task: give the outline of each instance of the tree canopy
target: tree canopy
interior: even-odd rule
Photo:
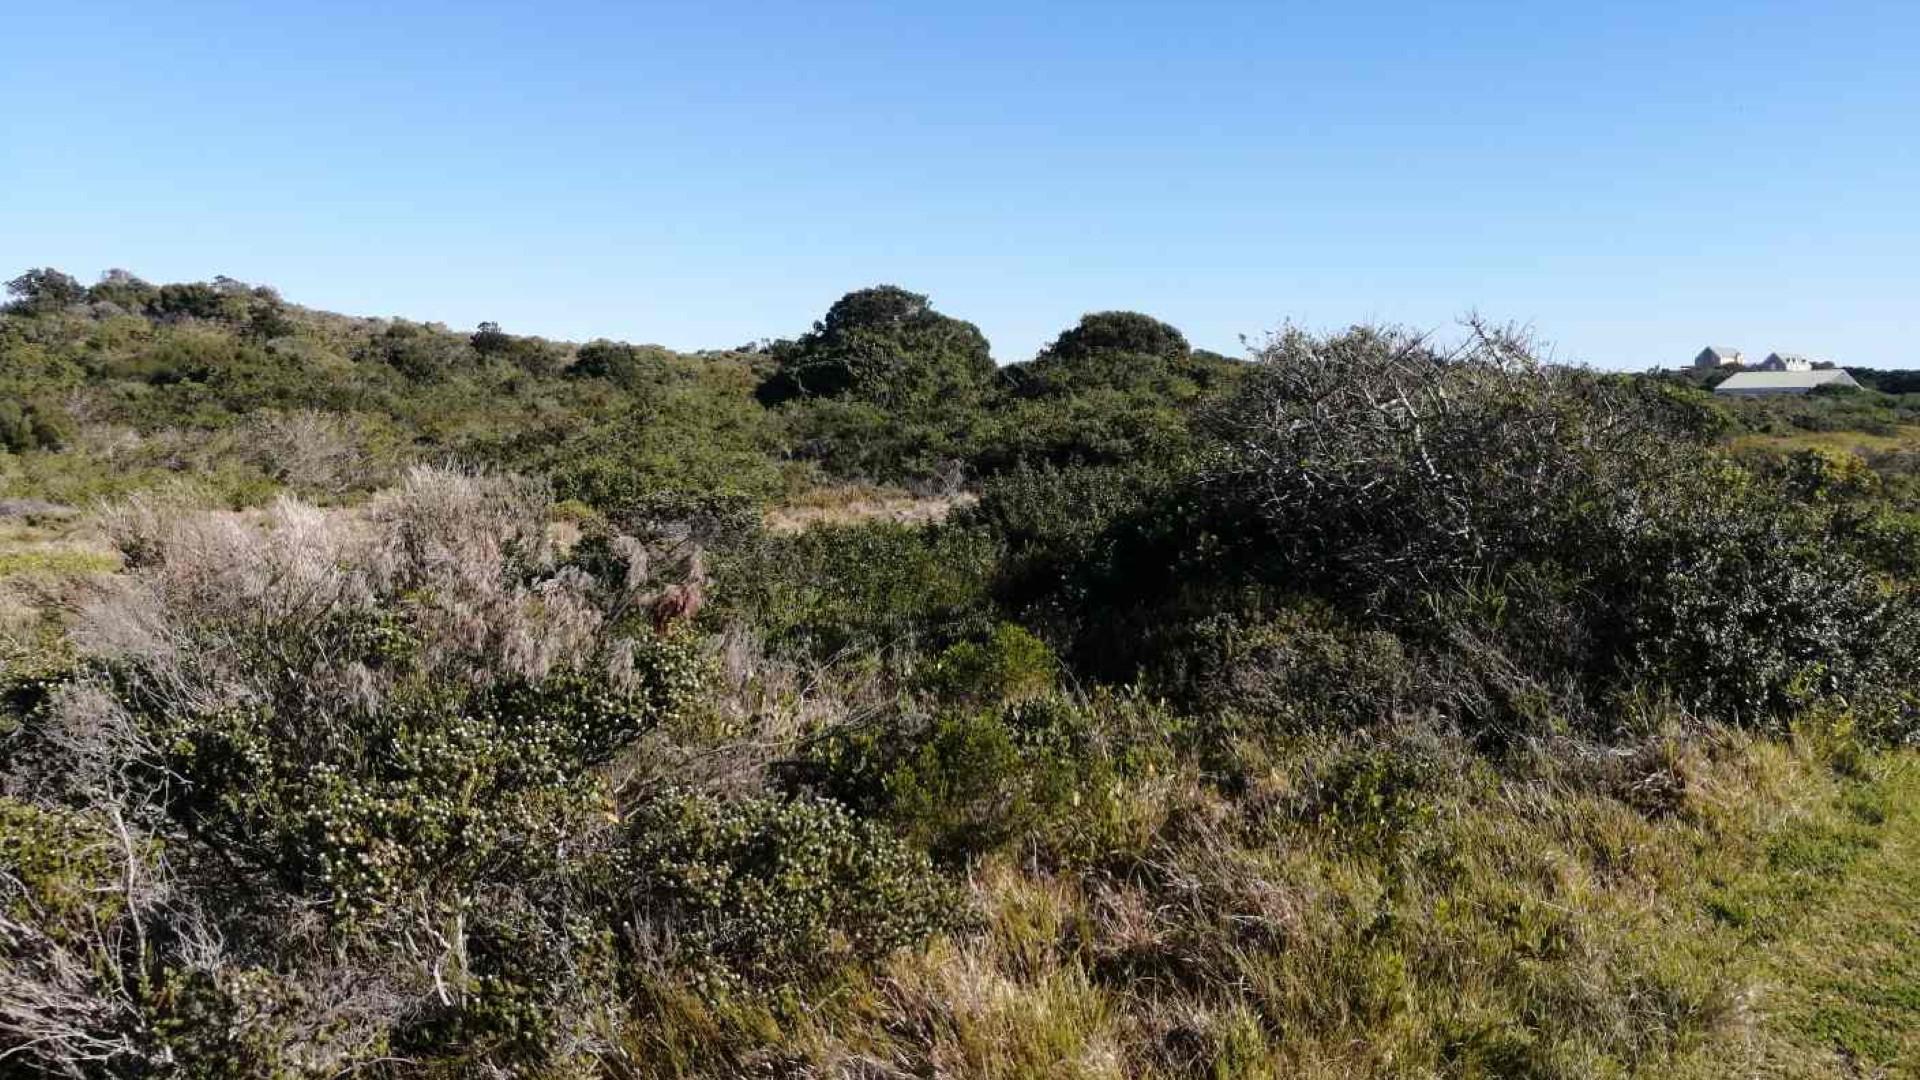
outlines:
[[[762,400],[771,403],[806,397],[852,398],[891,408],[925,407],[937,402],[976,400],[994,370],[987,339],[974,324],[945,315],[932,308],[929,297],[888,284],[849,293],[836,302],[807,335],[773,346],[778,366],[761,388]]]

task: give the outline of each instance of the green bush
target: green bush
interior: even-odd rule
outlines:
[[[1632,580],[1617,583],[1616,602],[1627,610],[1633,650],[1650,677],[1715,715],[1747,723],[1782,724],[1802,709],[1826,699],[1876,704],[1898,719],[1889,722],[1910,730],[1916,705],[1910,682],[1920,657],[1920,618],[1909,590],[1892,588],[1793,507],[1756,501],[1729,513],[1677,514],[1629,554]]]
[[[599,339],[580,346],[576,353],[575,362],[565,371],[568,376],[579,378],[603,378],[627,389],[644,389],[656,387],[668,380],[671,355],[666,350],[653,346],[639,346]]]
[[[110,823],[77,811],[40,807],[0,795],[0,912],[15,922],[31,924],[60,946],[78,946],[101,927],[112,923],[126,906],[119,889],[124,877],[123,858],[151,859],[158,852],[149,848],[129,853],[124,850]],[[13,943],[0,938],[0,961],[4,961]]]
[[[1027,623],[1044,628],[1080,672],[1116,679],[1142,673],[1183,691],[1216,662],[1208,623],[1261,622],[1272,613],[1316,604],[1358,630],[1399,637],[1414,665],[1388,658],[1387,669],[1420,684],[1393,690],[1393,697],[1462,721],[1481,734],[1612,726],[1603,703],[1645,678],[1705,714],[1744,723],[1773,724],[1820,698],[1885,702],[1892,731],[1912,725],[1905,673],[1917,663],[1909,603],[1849,553],[1849,518],[1805,507],[1868,498],[1874,481],[1856,462],[1806,456],[1779,478],[1753,477],[1698,443],[1705,428],[1690,405],[1643,383],[1538,364],[1517,339],[1485,330],[1465,352],[1447,355],[1389,332],[1359,330],[1323,340],[1292,331],[1274,340],[1236,398],[1208,416],[1214,449],[1146,495],[1103,493],[1101,472],[1026,476],[989,490],[972,516],[1000,534],[1009,551],[999,591]],[[1296,660],[1274,654],[1270,682],[1286,686]]]
[[[679,961],[737,975],[756,985],[783,985],[828,976],[847,965],[873,962],[955,924],[958,898],[922,855],[898,842],[880,826],[858,820],[837,803],[814,799],[725,801],[684,791],[651,799],[627,820],[610,877],[624,889],[637,922],[671,927],[670,943]]]
[[[57,407],[41,403],[22,403],[15,401],[0,401],[0,450],[20,454],[35,450],[59,450],[69,438],[70,422]]]
[[[769,536],[762,542],[716,559],[713,619],[735,619],[758,630],[768,647],[777,653],[825,661],[865,654],[877,657],[985,625],[994,553],[992,542],[978,532],[949,527],[917,528],[886,523],[820,527],[792,536]]]
[[[1051,690],[1059,670],[1056,657],[1043,641],[1016,624],[1001,623],[982,640],[960,640],[935,655],[919,675],[920,686],[943,699],[995,703],[1015,701],[1037,697]]]
[[[312,739],[299,721],[243,711],[144,717],[155,738],[171,749],[162,766],[183,788],[170,809],[204,842],[217,846],[240,864],[272,875],[289,891],[323,901],[341,918],[375,911],[424,886],[430,896],[454,897],[488,879],[527,879],[555,871],[556,851],[546,837],[566,834],[604,805],[608,796],[594,768],[678,708],[694,683],[694,661],[676,646],[661,642],[635,658],[643,688],[624,692],[576,672],[532,682],[506,682],[469,694],[437,688],[418,703],[398,704]]]
[[[995,708],[943,712],[929,719],[900,715],[893,722],[841,732],[819,743],[808,760],[789,772],[790,782],[820,791],[865,815],[882,817],[942,862],[962,862],[1023,840],[1035,840],[1065,854],[1105,844],[1118,780],[1137,760],[1100,725],[1097,712],[1058,697],[1041,697]]]
[[[1421,674],[1404,641],[1390,632],[1356,626],[1325,609],[1307,608],[1279,611],[1271,617],[1251,623],[1224,613],[1194,626],[1192,692],[1209,714],[1221,717],[1223,733],[1245,732],[1269,738],[1311,731],[1333,731],[1373,724],[1432,707],[1433,702],[1419,700]]]
[[[890,285],[850,292],[835,303],[809,333],[795,341],[777,343],[772,350],[778,366],[759,391],[763,401],[773,404],[799,397],[850,397],[896,411],[921,411],[938,407],[951,408],[977,400],[995,370],[986,339],[973,324],[943,315],[932,308],[927,297]]]
[[[1372,747],[1350,750],[1335,757],[1316,778],[1309,817],[1333,829],[1343,842],[1374,853],[1391,852],[1407,837],[1434,820],[1437,799],[1445,790],[1441,763],[1406,747]]]

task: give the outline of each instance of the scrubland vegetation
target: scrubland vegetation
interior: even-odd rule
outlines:
[[[92,287],[43,270],[17,279],[0,345],[0,1076],[1094,1077],[1911,1075],[1919,1056],[1920,857],[1920,496],[1909,450],[1850,451],[1834,434],[1904,440],[1908,400],[1882,391],[1720,405],[1682,377],[1611,375],[1541,363],[1522,336],[1474,325],[1451,347],[1388,328],[1276,333],[1240,361],[1192,349],[1177,330],[1138,313],[1089,314],[1031,361],[996,368],[980,331],[891,286],[850,293],[799,338],[698,355],[603,340],[582,345],[308,311],[241,283],[153,286],[116,271]]]

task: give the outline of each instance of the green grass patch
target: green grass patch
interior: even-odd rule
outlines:
[[[1800,828],[1771,845],[1766,878],[1779,884],[1771,898],[1792,895],[1806,901],[1793,917],[1772,922],[1773,939],[1756,955],[1750,978],[1757,991],[1751,1024],[1706,1047],[1683,1074],[1690,1076],[1835,1077],[1920,1077],[1920,899],[1920,765],[1911,755],[1883,759],[1880,778],[1845,807],[1857,828],[1873,830],[1873,843],[1862,844],[1857,835],[1818,835]],[[1822,875],[1816,887],[1806,881],[1813,874]]]
[[[24,576],[74,577],[113,573],[121,567],[117,557],[107,552],[72,548],[47,548],[10,551],[0,551],[0,579]]]

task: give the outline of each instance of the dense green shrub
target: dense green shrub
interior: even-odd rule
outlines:
[[[690,495],[705,492],[736,493],[764,499],[786,488],[790,473],[774,456],[782,440],[781,418],[754,403],[746,384],[752,373],[727,365],[712,365],[670,385],[649,387],[635,395],[623,397],[611,417],[536,443],[530,440],[504,445],[490,454],[504,465],[517,461],[530,463],[553,480],[557,495],[610,509],[666,491]],[[598,380],[576,380],[583,388]]]
[[[794,341],[777,343],[772,350],[778,366],[761,389],[762,399],[772,404],[800,397],[851,397],[897,411],[951,410],[976,401],[994,370],[986,339],[974,325],[934,311],[927,297],[891,285],[851,292],[837,301],[809,333]]]
[[[608,798],[593,769],[679,707],[693,684],[694,663],[672,645],[658,644],[633,657],[641,688],[627,692],[578,672],[494,685],[472,695],[441,690],[419,704],[395,702],[374,716],[335,718],[324,739],[313,738],[307,719],[238,711],[139,718],[152,737],[170,749],[160,766],[180,787],[168,809],[201,839],[241,865],[273,875],[288,891],[321,900],[341,917],[375,910],[415,890],[441,898],[459,897],[486,880],[527,880],[558,870],[552,836],[567,834]],[[375,640],[376,663],[404,659],[410,643]]]
[[[668,379],[671,356],[666,350],[651,346],[639,346],[599,339],[580,346],[576,353],[575,360],[566,372],[569,376],[583,378],[603,378],[628,389],[641,389],[658,385]]]
[[[1352,749],[1336,756],[1316,775],[1307,818],[1331,829],[1342,842],[1360,850],[1389,854],[1434,818],[1436,801],[1444,791],[1442,764],[1408,747],[1382,746]]]
[[[1203,503],[1185,491],[1184,468],[1149,460],[1121,467],[1020,469],[985,483],[980,501],[957,519],[992,536],[1003,549],[993,588],[998,602],[1046,639],[1078,673],[1123,683],[1170,662],[1185,663],[1170,643],[1187,638],[1189,621],[1242,602],[1242,561],[1224,557],[1223,534]]]
[[[126,857],[151,858],[153,850],[124,852],[111,824],[80,811],[40,807],[0,795],[0,913],[17,924],[29,922],[58,945],[70,946],[84,941],[101,926],[114,922],[125,903],[117,888],[125,873],[121,860]],[[28,944],[0,936],[0,962],[6,962],[12,949]]]
[[[922,529],[886,523],[818,527],[796,535],[773,537],[716,559],[713,619],[735,619],[758,630],[767,646],[778,653],[824,661],[885,654],[940,641],[985,624],[994,554],[993,542],[977,531],[944,527]]]
[[[1051,649],[1035,635],[1016,624],[1001,623],[983,638],[960,640],[934,655],[918,676],[918,685],[944,700],[967,700],[991,703],[1015,701],[1036,697],[1052,689],[1058,670],[1058,662]]]
[[[714,964],[759,984],[779,984],[829,975],[846,964],[876,960],[957,922],[957,898],[933,872],[922,855],[831,801],[762,799],[728,802],[693,793],[666,793],[645,803],[623,824],[625,840],[615,855],[612,877],[628,891],[636,921],[672,927],[671,946],[683,963]]]
[[[6,289],[13,298],[6,310],[24,314],[38,314],[54,312],[86,298],[86,290],[71,276],[51,267],[29,270],[7,282]]]
[[[1188,371],[1193,351],[1183,335],[1175,328],[1145,315],[1132,312],[1105,312],[1085,315],[1076,326],[1062,333],[1031,362],[1002,369],[1001,378],[1017,397],[1058,397],[1092,389],[1139,390],[1177,398],[1197,394],[1196,371]]]
[[[1399,707],[1459,717],[1485,733],[1612,724],[1603,702],[1648,677],[1700,712],[1746,723],[1774,723],[1815,699],[1877,700],[1894,716],[1911,717],[1902,675],[1916,662],[1908,603],[1848,553],[1849,518],[1803,507],[1870,498],[1874,478],[1843,459],[1803,456],[1772,477],[1751,477],[1703,444],[1715,426],[1689,402],[1632,380],[1540,365],[1516,338],[1483,330],[1458,354],[1388,332],[1359,330],[1323,340],[1292,331],[1274,339],[1236,397],[1207,416],[1212,449],[1144,494],[1101,490],[1120,478],[1095,471],[1024,476],[990,487],[972,516],[1004,539],[1001,597],[1050,634],[1080,671],[1117,679],[1145,672],[1170,689],[1284,687],[1310,672],[1289,649],[1229,663],[1221,683],[1209,624],[1251,622],[1310,601],[1352,626],[1353,641],[1400,639],[1379,655],[1393,680],[1353,721]],[[1340,699],[1321,678],[1302,695],[1322,719]],[[1277,715],[1300,713],[1268,698],[1262,706]]]
[[[1676,515],[1632,553],[1634,581],[1620,583],[1616,601],[1630,612],[1633,646],[1653,678],[1715,715],[1747,722],[1779,722],[1821,700],[1851,701],[1885,711],[1894,727],[1911,727],[1915,706],[1911,685],[1920,651],[1920,614],[1909,590],[1892,588],[1791,506],[1756,501],[1731,512]]]
[[[389,365],[410,379],[424,381],[442,378],[473,359],[467,346],[454,335],[437,328],[395,319],[371,339],[368,349],[370,356]]]
[[[1127,705],[1109,700],[1099,709],[1050,694],[991,708],[947,709],[927,718],[903,713],[886,722],[834,733],[786,771],[789,784],[821,792],[868,816],[879,816],[944,862],[961,862],[1030,838],[1066,855],[1098,852],[1113,840],[1116,790],[1120,777],[1149,766],[1165,748],[1166,731],[1153,732],[1137,743],[1138,733],[1104,721],[1126,714]]]
[[[1153,396],[1142,396],[1107,387],[1097,387],[1058,397],[1011,399],[986,419],[973,441],[972,460],[978,472],[991,476],[1021,466],[1099,466],[1174,459],[1193,448],[1190,425],[1190,403]]]
[[[1337,730],[1383,722],[1431,708],[1434,702],[1422,699],[1417,659],[1409,654],[1406,644],[1391,632],[1357,626],[1322,608],[1307,607],[1280,611],[1265,619],[1251,621],[1224,614],[1199,622],[1194,626],[1193,663],[1188,675],[1196,698],[1221,719],[1222,734],[1249,733],[1269,738],[1306,731]]]
[[[814,398],[795,401],[779,411],[789,430],[792,453],[833,476],[856,481],[938,486],[955,478],[956,471],[974,454],[981,417],[970,408],[921,412],[901,411],[865,401],[840,398]]]
[[[1147,316],[1129,312],[1089,314],[1029,362],[1002,368],[999,380],[1004,392],[976,441],[975,466],[989,475],[1021,465],[1093,465],[1173,459],[1193,449],[1191,417],[1202,405],[1223,395],[1242,376],[1245,366],[1212,354],[1194,354],[1179,331]]]
[[[70,436],[70,423],[57,406],[36,402],[0,401],[0,449],[18,454],[34,450],[59,450]]]

